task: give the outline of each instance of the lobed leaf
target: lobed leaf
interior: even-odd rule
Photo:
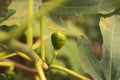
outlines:
[[[90,75],[96,80],[102,80],[103,75],[102,74],[101,68],[98,61],[97,60],[93,54],[89,41],[84,37],[82,35],[79,39],[78,44],[79,53],[79,57],[80,63],[82,68],[85,72],[86,73]]]
[[[112,0],[83,0],[85,1],[81,0],[67,0],[63,3],[61,4],[63,5],[57,5],[54,3],[51,4],[51,6],[54,5],[56,5],[56,8],[51,11],[51,14],[56,15],[69,15],[82,14],[80,13],[87,14],[97,14],[95,13],[107,14],[112,12],[120,6],[120,0],[114,0],[116,1]]]
[[[60,25],[63,25],[64,27],[64,24],[62,20],[63,18],[63,16],[75,15],[86,14],[100,14],[98,13],[103,14],[107,14],[111,13],[117,9],[119,8],[120,4],[120,0],[83,0],[85,1],[81,0],[65,0],[65,2],[60,3],[62,4],[50,3],[49,6],[46,6],[47,3],[48,5],[49,0],[45,0],[43,7],[45,6],[46,9],[49,8],[49,7],[54,5],[56,7],[54,8],[50,11],[49,10],[49,15],[54,22]]]
[[[119,24],[120,26],[119,20],[120,22],[120,16],[118,15],[113,15],[113,16],[105,18],[101,18],[100,23],[100,27],[103,37],[102,55],[102,59],[100,61],[96,60],[91,50],[90,44],[86,38],[82,37],[79,38],[78,46],[80,58],[80,63],[85,72],[89,74],[96,80],[119,80],[120,78],[120,48],[119,50],[120,46],[120,31]]]
[[[120,22],[120,16],[118,15],[113,15],[113,16],[106,18],[101,18],[100,24],[100,28],[103,36],[103,54],[101,63],[105,77],[106,77],[106,80],[116,80],[120,79],[120,39],[119,41],[120,37],[120,31],[119,24],[120,26],[119,20]]]

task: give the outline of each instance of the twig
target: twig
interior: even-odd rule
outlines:
[[[40,39],[41,43],[41,58],[44,63],[45,61],[45,53],[44,40],[44,36],[42,35],[44,35],[43,22],[43,16],[41,16],[40,19],[40,35],[41,41]]]
[[[10,50],[12,52],[17,52],[15,51],[25,53],[32,61],[33,63],[37,60],[35,59],[39,59],[39,56],[35,53],[37,52],[33,51],[33,49],[29,46],[18,41],[14,39],[13,39],[6,43],[8,46],[8,50]],[[42,60],[40,62],[42,65]]]
[[[38,70],[39,74],[39,75],[41,78],[41,80],[46,80],[45,77],[45,75],[43,73],[43,69],[41,69],[45,67],[48,68],[47,64],[42,62],[42,60],[41,59],[31,47],[24,44],[16,40],[12,40],[6,44],[9,46],[9,50],[13,52],[19,51],[20,52],[25,53],[29,58],[30,56],[30,58],[35,65],[37,70]],[[41,74],[42,72],[42,76]],[[46,65],[45,66],[45,64],[46,64]],[[41,72],[40,73],[40,71],[41,71]]]
[[[15,68],[17,68],[26,72],[34,75],[38,75],[38,73],[36,69],[33,69],[23,65],[19,63],[9,59],[5,59],[0,61],[7,62],[12,62],[14,64]]]
[[[85,80],[90,80],[90,79],[82,75],[68,69],[58,65],[50,65],[50,69],[55,69],[63,71],[68,73],[80,79]]]
[[[44,72],[40,63],[39,60],[36,60],[35,64],[36,68],[38,71],[39,76],[41,80],[46,80],[46,78]]]
[[[51,60],[50,61],[49,65],[51,65],[56,58],[58,54],[58,50],[54,50],[53,56]]]
[[[28,9],[29,7],[28,12],[28,18],[27,31],[27,44],[32,47],[33,39],[33,33],[32,29],[33,17],[33,2],[35,1],[31,0],[28,0]]]

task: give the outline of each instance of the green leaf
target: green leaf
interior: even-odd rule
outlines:
[[[28,0],[12,0],[12,2],[9,6],[9,9],[13,9],[17,12],[13,15],[7,20],[2,23],[2,25],[6,25],[10,26],[14,24],[15,25],[20,25],[23,20],[27,19],[28,11]],[[37,9],[38,11],[38,2],[35,0],[34,1],[33,5],[34,3],[34,13]]]
[[[43,3],[43,8],[45,7],[47,9],[52,6],[54,5],[56,7],[54,8],[50,11],[49,10],[49,15],[54,22],[60,25],[64,25],[62,26],[66,25],[64,24],[62,19],[63,19],[64,16],[74,15],[87,14],[98,14],[98,13],[102,14],[106,14],[111,13],[117,9],[118,7],[119,9],[120,4],[120,0],[83,0],[85,1],[81,0],[66,0],[63,2],[62,3],[62,4],[51,3],[49,2],[51,1],[47,0]],[[46,4],[50,3],[49,4],[49,5]]]
[[[79,39],[78,44],[79,54],[80,64],[82,65],[80,65],[85,72],[86,73],[90,75],[96,80],[105,80],[101,78],[103,77],[99,63],[96,59],[94,55],[93,54],[90,44],[90,42],[88,41],[89,40],[84,37],[82,35]]]
[[[68,31],[67,35],[71,37],[76,37],[84,34],[86,33],[82,30],[81,26],[79,27],[70,21],[66,21],[65,25],[66,23],[66,27],[65,27]]]
[[[67,26],[65,24],[62,16],[58,16],[49,14],[49,16],[53,21],[54,22],[58,25],[63,26]]]
[[[0,80],[8,80],[5,74],[1,73],[0,74]]]
[[[106,80],[116,80],[120,79],[120,39],[119,41],[120,37],[120,26],[119,28],[120,22],[119,24],[120,20],[120,16],[119,15],[115,15],[107,18],[101,18],[100,24],[100,28],[103,36],[103,54],[101,63],[105,77],[106,77]]]
[[[6,20],[13,14],[15,13],[15,10],[13,9],[8,9],[8,7],[11,2],[11,0],[0,0],[0,23],[1,23]]]
[[[112,0],[83,0],[85,1],[81,0],[67,0],[61,5],[56,5],[56,7],[55,9],[51,11],[51,14],[56,15],[69,15],[82,14],[80,13],[87,14],[97,14],[95,13],[107,14],[112,12],[120,6],[120,0],[114,0],[116,1]],[[55,5],[54,3],[50,5]]]
[[[6,20],[17,11],[13,10],[14,9],[9,9],[7,14],[5,15],[7,16],[1,17],[0,18],[0,23],[1,23]]]
[[[96,60],[95,56],[94,56],[89,42],[86,38],[82,37],[79,38],[78,46],[80,58],[80,62],[81,66],[85,72],[89,74],[96,80],[119,80],[120,78],[120,48],[119,50],[120,46],[120,27],[119,29],[120,22],[119,24],[120,20],[120,16],[119,15],[115,15],[110,17],[105,18],[101,18],[100,23],[100,27],[103,37],[102,55],[102,59],[100,61]]]
[[[2,25],[6,25],[10,26],[14,24],[16,25],[20,24],[20,20],[24,18],[25,16],[26,14],[27,16],[28,10],[27,1],[23,0],[25,1],[19,1],[21,0],[16,1],[12,0],[12,3],[10,4],[9,9],[13,9],[17,12],[13,15],[7,20],[2,23]],[[17,6],[17,7],[16,8],[16,6]]]

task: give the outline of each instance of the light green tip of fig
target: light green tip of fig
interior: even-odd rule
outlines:
[[[53,34],[52,32],[51,38],[52,44],[55,50],[60,50],[66,42],[66,38],[65,35],[59,32],[54,32]]]

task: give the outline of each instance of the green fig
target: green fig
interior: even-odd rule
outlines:
[[[60,50],[66,42],[66,38],[65,35],[59,32],[54,32],[53,34],[52,32],[51,38],[52,44],[55,50]]]

